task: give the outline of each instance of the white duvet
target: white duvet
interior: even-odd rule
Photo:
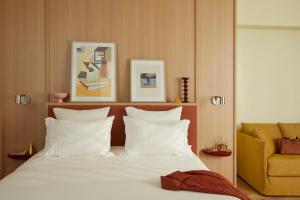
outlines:
[[[100,157],[70,157],[66,158],[50,157],[44,157],[37,155],[32,158],[20,167],[14,172],[0,181],[0,200],[93,200],[180,200],[236,200],[237,198],[227,196],[193,192],[183,191],[168,191],[161,189],[160,180],[160,176],[169,174],[177,170],[185,171],[192,170],[207,169],[197,156],[187,157],[165,156],[129,156],[123,153],[123,148],[116,147],[112,149],[116,156]]]

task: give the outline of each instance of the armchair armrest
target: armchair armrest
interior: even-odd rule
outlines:
[[[241,132],[237,132],[237,170],[239,175],[244,179],[251,185],[256,188],[264,188],[267,180],[267,147],[264,141],[245,133]]]

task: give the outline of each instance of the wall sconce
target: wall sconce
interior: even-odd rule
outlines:
[[[214,105],[221,105],[225,104],[225,97],[219,96],[213,96],[211,99],[211,103]]]
[[[23,95],[16,95],[16,104],[18,104],[25,105],[30,104],[31,100],[31,97],[27,95],[21,94]]]

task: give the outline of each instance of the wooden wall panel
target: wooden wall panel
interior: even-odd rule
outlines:
[[[0,180],[3,176],[3,168],[4,164],[3,159],[4,161],[3,146],[3,80],[4,79],[0,78]],[[1,28],[4,22],[4,17],[3,12],[4,2],[2,1],[0,1],[0,24]],[[2,31],[0,31],[0,52],[2,52],[4,44],[4,37]],[[3,69],[2,61],[4,58],[2,53],[0,53],[0,69]]]
[[[164,0],[160,1],[154,0],[74,0],[52,0],[50,3],[50,93],[61,91],[70,91],[70,54],[72,41],[82,41],[113,42],[117,44],[117,94],[119,102],[126,102],[130,101],[130,68],[129,63],[130,59],[163,59],[165,62],[167,77],[167,95],[172,101],[178,94],[178,77],[187,76],[191,77],[190,92],[191,101],[194,101],[195,37],[195,0]]]
[[[198,143],[200,144],[199,149],[211,146],[216,142],[220,141],[228,143],[230,149],[234,149],[234,66],[235,16],[235,0],[196,0],[196,29],[196,55],[197,59],[196,67],[197,87],[196,91],[197,95],[197,101],[199,104],[199,128],[200,134]],[[201,158],[208,166],[211,170],[216,171],[224,175],[230,180],[234,181],[235,177],[234,166],[234,156],[220,158],[208,156],[201,154]],[[210,102],[212,96],[226,96],[226,105],[213,106]]]
[[[3,23],[1,26],[2,38],[1,55],[2,53],[1,66],[1,73],[3,97],[2,99],[4,118],[3,124],[4,128],[4,173],[7,174],[9,173],[22,163],[22,161],[13,160],[6,156],[8,152],[20,149],[27,149],[31,141],[37,149],[41,148],[44,142],[44,124],[45,102],[48,102],[46,91],[46,73],[45,52],[46,48],[45,43],[45,1],[41,0],[1,0],[1,12],[3,12]],[[15,104],[15,94],[26,94],[31,96],[32,100],[31,104],[27,105],[19,105]]]
[[[4,151],[3,134],[3,110],[4,112],[3,107],[3,100],[2,87],[0,89],[0,180],[3,176],[4,159],[3,149]],[[2,86],[2,82],[0,79],[0,85]],[[1,55],[0,58],[1,59],[2,59]],[[1,7],[1,2],[0,5]]]
[[[2,94],[2,90],[0,89],[1,90],[0,93],[1,91],[0,98],[0,179],[2,178],[4,174],[3,173],[4,161],[4,157],[3,150],[4,148],[3,143],[4,145],[3,140],[3,109],[2,102],[3,104],[2,100],[3,96]],[[2,81],[0,81],[1,86],[2,85]]]
[[[72,41],[82,41],[113,42],[117,44],[117,94],[119,102],[128,102],[130,98],[130,72],[129,63],[130,59],[165,59],[167,78],[167,97],[173,100],[179,92],[178,79],[183,76],[191,77],[190,88],[190,100],[194,101],[194,95],[199,106],[199,149],[210,146],[215,142],[220,140],[228,143],[230,148],[234,148],[234,58],[234,0],[83,0],[0,0],[1,30],[0,34],[1,44],[0,64],[2,71],[2,77],[1,81],[3,95],[0,100],[0,105],[5,116],[2,120],[3,124],[4,153],[3,154],[5,175],[22,163],[6,158],[7,152],[17,149],[27,148],[28,143],[33,142],[39,150],[44,144],[44,103],[49,100],[47,95],[54,92],[63,91],[70,92],[70,75],[71,45]],[[231,180],[234,180],[234,157],[222,158],[214,158],[200,154],[201,158],[213,170],[221,173]],[[32,103],[27,106],[15,105],[14,96],[19,93],[29,94],[32,98]],[[214,95],[226,96],[226,106],[212,106],[209,99]],[[1,144],[1,115],[0,117],[0,146]],[[0,177],[1,173],[1,158],[0,160]]]

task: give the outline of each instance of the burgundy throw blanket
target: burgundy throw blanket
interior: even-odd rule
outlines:
[[[218,194],[225,195],[233,196],[239,198],[243,200],[251,200],[251,199],[234,187],[227,179],[220,175],[216,173],[204,170],[194,170],[192,171],[183,172],[177,171],[166,176],[161,176],[161,185],[163,189],[176,191],[179,190],[185,190],[198,192]]]

